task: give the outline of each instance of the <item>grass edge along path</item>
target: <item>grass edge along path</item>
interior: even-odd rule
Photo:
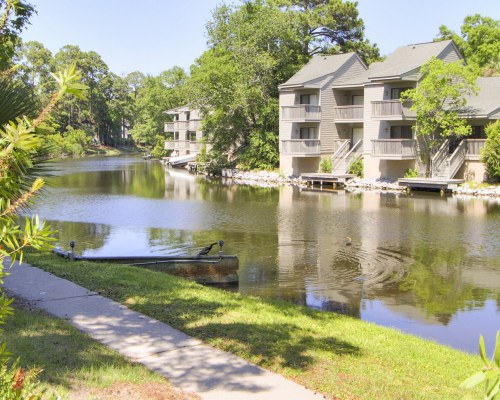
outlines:
[[[159,272],[128,266],[77,261],[71,262],[51,254],[28,254],[27,261],[31,264],[123,304],[132,309],[168,324],[219,349],[230,352],[262,367],[280,374],[328,397],[342,399],[478,399],[480,391],[466,391],[459,388],[459,383],[482,368],[480,358],[399,331],[338,314],[320,311],[282,301],[259,299],[204,286]]]
[[[49,315],[42,311],[34,308],[27,302],[16,300],[14,304],[14,315],[9,317],[0,334],[0,339],[8,343],[8,348],[14,359],[20,356],[20,364],[27,369],[43,369],[36,379],[40,381],[39,390],[47,390],[47,396],[54,394],[63,399],[106,399],[115,398],[142,399],[189,400],[200,399],[197,395],[176,389],[163,377],[140,364],[129,360],[84,334],[65,321]]]

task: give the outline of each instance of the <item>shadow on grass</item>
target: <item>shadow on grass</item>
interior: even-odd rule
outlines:
[[[275,365],[297,369],[305,369],[315,364],[315,360],[311,352],[328,352],[339,355],[361,356],[360,348],[343,339],[330,335],[323,335],[302,326],[291,317],[289,322],[273,322],[269,315],[261,319],[248,318],[249,322],[242,322],[242,315],[252,313],[245,309],[245,301],[233,300],[230,304],[199,299],[171,299],[165,298],[164,304],[158,298],[147,300],[141,304],[130,307],[167,323],[191,336],[217,343],[217,346],[227,351],[244,356],[249,356],[261,361],[265,365]],[[262,302],[266,309],[271,308],[272,313],[283,312],[283,308],[293,308],[294,317],[309,316],[310,310],[295,307],[291,305],[267,302]],[[221,316],[228,319],[232,311],[236,311],[240,315],[234,318],[234,322],[218,322]]]
[[[42,368],[43,370],[39,377],[41,381],[53,385],[57,385],[69,389],[75,385],[83,384],[90,387],[113,383],[119,381],[135,383],[142,380],[160,382],[160,378],[139,365],[131,362],[81,333],[65,322],[47,315],[41,311],[25,309],[26,305],[17,304],[15,308],[15,315],[9,318],[0,335],[1,340],[7,342],[7,346],[14,358],[21,357],[21,365],[30,368]]]

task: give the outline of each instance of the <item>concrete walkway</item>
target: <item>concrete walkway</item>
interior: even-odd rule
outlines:
[[[213,348],[163,323],[131,310],[120,304],[75,284],[34,267],[24,264],[20,268],[17,264],[9,270],[10,274],[5,280],[4,287],[10,295],[28,300],[35,306],[55,316],[66,319],[76,328],[127,357],[142,364],[167,378],[177,387],[198,393],[203,399],[225,400],[268,399],[304,400],[325,398],[289,380],[247,362],[233,355]]]

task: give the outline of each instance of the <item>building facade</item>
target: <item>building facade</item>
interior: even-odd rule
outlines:
[[[199,154],[206,145],[203,140],[204,134],[201,128],[201,117],[199,109],[192,109],[187,106],[183,106],[166,111],[166,113],[173,116],[173,122],[166,122],[164,130],[167,134],[167,139],[165,142],[165,149],[172,150],[172,156],[182,156],[190,154]]]
[[[412,128],[416,121],[416,115],[410,108],[411,104],[401,103],[400,96],[405,90],[416,87],[421,78],[420,67],[433,57],[450,62],[464,59],[452,41],[443,41],[403,46],[397,49],[382,62],[374,63],[368,68],[355,53],[315,57],[288,81],[279,86],[280,98],[280,168],[285,174],[292,175],[318,171],[322,158],[330,158],[332,165],[332,174],[346,174],[353,162],[362,157],[365,177],[397,179],[410,169],[422,170],[418,152],[418,144]],[[464,176],[468,179],[483,180],[485,169],[479,159],[479,150],[484,144],[484,126],[493,119],[498,119],[500,110],[500,78],[480,78],[477,83],[480,89],[479,94],[468,98],[469,112],[464,116],[473,127],[475,134],[457,144],[445,139],[433,159],[433,177],[448,179],[457,176]]]

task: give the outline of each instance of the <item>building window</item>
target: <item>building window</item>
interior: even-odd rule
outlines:
[[[311,99],[311,96],[308,94],[302,94],[304,95],[300,95],[300,104],[312,104],[310,103]]]
[[[189,140],[193,142],[196,141],[196,132],[194,131],[189,131],[188,134]]]
[[[406,126],[391,126],[391,130],[390,137],[392,139],[412,139],[413,137],[412,127],[408,125],[404,125]]]
[[[190,119],[190,111],[187,111],[186,114],[186,120],[189,121]]]
[[[174,132],[174,140],[179,140],[179,132]]]
[[[311,139],[317,139],[316,127],[304,127],[304,128],[300,128],[300,139],[304,140]]]
[[[391,91],[391,99],[400,99],[403,92],[409,89],[413,89],[410,87],[406,87],[404,88],[392,88]]]
[[[486,139],[487,137],[485,131],[484,126],[472,126],[472,134],[467,138],[474,139]]]

